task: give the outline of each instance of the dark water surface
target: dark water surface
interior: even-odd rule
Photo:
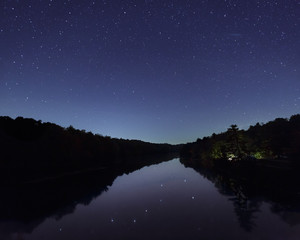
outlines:
[[[274,203],[259,197],[255,200],[248,201],[244,199],[242,204],[237,202],[237,196],[229,192],[221,186],[217,187],[215,183],[200,174],[191,168],[184,167],[177,158],[173,160],[141,169],[127,175],[125,174],[116,178],[112,185],[105,191],[84,202],[74,203],[70,211],[42,218],[33,222],[28,220],[29,224],[18,227],[21,223],[12,219],[8,221],[0,220],[0,233],[3,239],[32,239],[36,240],[83,239],[225,239],[270,239],[275,240],[284,239],[293,240],[300,239],[300,211],[282,208]]]

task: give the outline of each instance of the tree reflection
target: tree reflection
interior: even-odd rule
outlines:
[[[135,171],[143,167],[173,159],[175,155],[157,155],[150,157],[145,157],[140,159],[136,159],[135,164],[131,162],[124,164],[119,168],[109,169],[104,169],[96,171],[92,171],[75,175],[69,175],[64,177],[47,179],[40,181],[17,185],[8,186],[5,184],[0,185],[1,196],[0,201],[0,236],[4,239],[9,239],[12,234],[22,236],[22,234],[29,234],[45,220],[50,217],[58,220],[66,215],[74,212],[78,204],[88,205],[96,198],[109,189],[107,188],[112,185],[114,181],[118,176]]]
[[[255,226],[255,220],[256,218],[255,213],[259,212],[260,208],[261,202],[254,200],[249,199],[245,196],[244,196],[242,192],[239,192],[234,194],[238,194],[234,197],[228,199],[233,202],[234,210],[239,222],[241,227],[245,230],[249,232],[252,231]]]
[[[233,204],[234,210],[240,225],[244,230],[250,232],[255,228],[257,215],[260,211],[263,203],[266,202],[271,205],[270,210],[279,216],[281,220],[292,226],[295,225],[300,224],[300,188],[299,183],[300,178],[296,171],[274,171],[251,169],[239,169],[239,171],[226,171],[218,169],[204,167],[195,162],[184,159],[180,160],[186,167],[190,167],[212,182],[213,182],[217,190],[223,195],[227,196],[229,201]]]

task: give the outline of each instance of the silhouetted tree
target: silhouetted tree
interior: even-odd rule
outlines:
[[[227,132],[228,132],[228,149],[230,153],[231,153],[239,159],[243,158],[242,157],[241,140],[241,136],[238,129],[237,125],[231,125]]]
[[[248,130],[239,130],[236,125],[231,125],[226,132],[218,134],[214,134],[210,137],[198,138],[195,143],[191,143],[184,147],[184,152],[188,154],[190,158],[197,159],[207,166],[214,166],[216,162],[215,159],[224,159],[229,156],[239,159],[253,159],[253,157],[257,159],[277,159],[275,158],[287,159],[287,161],[293,161],[294,164],[300,166],[300,161],[296,160],[300,158],[300,114],[294,115],[289,119],[278,118],[265,124],[258,123],[254,126],[250,126]]]

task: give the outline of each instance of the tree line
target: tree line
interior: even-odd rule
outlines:
[[[84,130],[78,130],[71,126],[65,128],[52,123],[39,121],[29,118],[18,117],[14,119],[7,117],[0,117],[0,138],[1,160],[0,164],[3,171],[14,173],[18,172],[31,172],[31,175],[47,175],[48,172],[63,172],[73,170],[78,170],[96,168],[102,168],[121,167],[128,164],[135,165],[141,165],[141,158],[148,155],[165,154],[172,152],[179,152],[179,146],[167,144],[156,144],[135,140],[118,139],[91,133]]]
[[[196,142],[186,144],[181,151],[181,157],[188,159],[199,159],[204,165],[211,166],[215,164],[219,160],[233,161],[273,159],[290,160],[298,164],[297,160],[300,156],[300,114],[291,116],[289,119],[283,118],[278,118],[265,124],[258,123],[246,130],[240,130],[236,125],[232,125],[226,131],[219,134],[213,134],[209,137],[199,138]]]

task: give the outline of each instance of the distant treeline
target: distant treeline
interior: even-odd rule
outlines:
[[[55,124],[47,122],[45,123],[29,118],[18,117],[15,119],[8,117],[0,117],[0,158],[1,160],[0,165],[3,172],[4,168],[13,173],[20,171],[44,176],[51,172],[62,172],[76,170],[102,168],[106,168],[125,165],[129,163],[135,165],[134,158],[140,158],[147,155],[162,154],[179,151],[179,146],[175,146],[168,144],[156,144],[135,140],[131,140],[117,139],[76,129],[71,126],[64,128]]]
[[[288,161],[292,160],[295,164],[300,165],[300,114],[291,116],[290,119],[278,118],[265,124],[258,123],[254,126],[250,126],[248,130],[239,130],[236,125],[231,125],[226,132],[199,139],[195,142],[186,144],[181,151],[181,158],[199,161],[203,166],[212,166],[222,160],[230,161],[249,160],[256,160],[279,159]]]

